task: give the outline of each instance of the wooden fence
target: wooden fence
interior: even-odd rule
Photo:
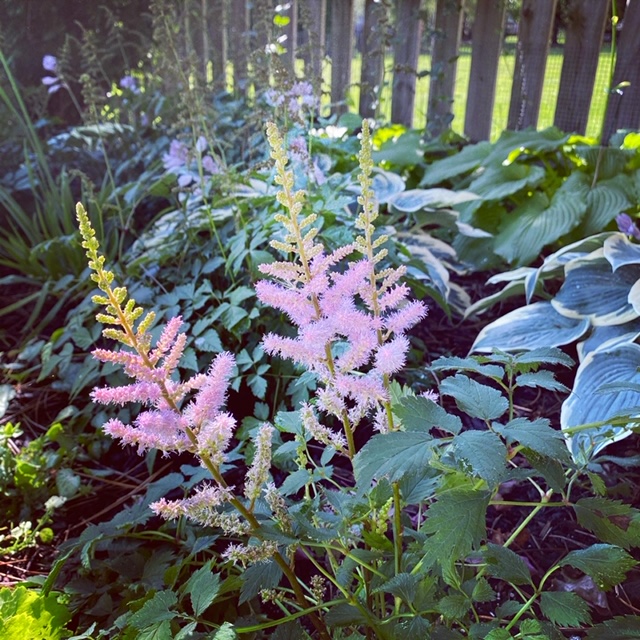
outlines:
[[[377,114],[387,56],[393,55],[391,122],[411,126],[414,122],[414,109],[427,114],[423,125],[434,135],[448,127],[453,117],[456,74],[463,33],[466,0],[436,0],[429,3],[431,14],[422,7],[422,0],[365,0],[363,16],[355,23],[354,0],[287,0],[276,6],[273,0],[197,0],[202,24],[209,25],[201,33],[190,36],[205,64],[214,69],[214,78],[223,81],[228,67],[233,68],[233,88],[246,92],[249,82],[258,89],[282,67],[299,71],[303,59],[306,79],[321,83],[323,60],[331,59],[330,99],[332,112],[340,113],[347,110],[345,99],[352,85],[360,84],[359,113],[368,118]],[[611,23],[610,0],[568,0],[563,62],[553,124],[564,130],[585,134],[605,30]],[[517,23],[518,31],[507,127],[514,130],[537,126],[546,66],[557,0],[523,0]],[[504,43],[507,0],[477,0],[472,21],[471,62],[463,133],[474,142],[490,138],[499,62]],[[603,140],[620,128],[640,129],[640,0],[615,0],[625,14],[616,31],[617,53],[614,76],[604,123]],[[431,54],[427,104],[416,105],[416,87],[419,54],[426,44]],[[352,78],[352,63],[357,41],[362,56],[361,77]]]

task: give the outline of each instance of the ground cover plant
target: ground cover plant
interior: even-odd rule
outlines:
[[[54,131],[34,126],[17,84],[2,85],[1,97],[27,139],[23,159],[1,179],[2,215],[15,222],[1,231],[0,253],[6,298],[0,394],[0,494],[7,518],[0,533],[4,587],[0,588],[0,638],[474,638],[631,638],[640,636],[637,565],[640,528],[638,505],[636,243],[638,147],[635,134],[621,135],[608,147],[557,131],[506,133],[493,144],[470,145],[450,132],[437,139],[352,117],[321,119],[311,84],[282,76],[272,91],[246,99],[212,93],[194,69],[167,45],[161,53],[165,78],[134,68],[104,96],[95,82],[86,122]],[[170,45],[171,17],[157,12],[154,25],[159,38]],[[519,295],[544,299],[508,315]],[[507,287],[488,297],[483,282],[488,276]],[[47,59],[62,92],[69,76]],[[47,228],[49,202],[60,228]],[[182,88],[174,95],[162,83],[170,80]]]

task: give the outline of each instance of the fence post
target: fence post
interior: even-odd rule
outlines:
[[[391,116],[391,121],[408,127],[412,127],[415,100],[416,82],[422,27],[422,22],[419,18],[420,0],[397,0],[397,18],[394,42],[394,69]]]
[[[297,45],[298,23],[298,4],[297,0],[289,0],[288,4],[289,8],[281,13],[289,18],[289,23],[285,27],[284,32],[286,39],[283,43],[286,49],[285,61],[291,73],[291,77],[295,77],[295,64]]]
[[[508,120],[508,129],[517,130],[537,126],[548,53],[555,12],[556,0],[523,0],[519,23],[519,31],[514,75]]]
[[[477,0],[476,12],[473,29],[472,57],[464,126],[465,135],[473,141],[487,140],[490,138],[499,58],[501,50],[506,8],[506,0]]]
[[[331,47],[330,52],[332,64],[331,69],[331,98],[334,112],[340,114],[346,113],[348,109],[345,101],[351,81],[351,69],[353,46],[353,0],[333,0],[331,4]]]
[[[427,116],[427,127],[431,135],[436,136],[448,128],[453,118],[453,109],[457,64],[463,21],[464,0],[438,0],[435,18],[435,30],[433,36],[431,72]]]
[[[313,84],[316,90],[316,95],[320,95],[320,91],[322,87],[322,64],[325,52],[326,28],[326,0],[301,0],[300,7],[300,19],[306,41],[302,51],[302,57],[305,63],[305,78]]]
[[[364,24],[362,36],[362,62],[360,86],[359,113],[363,118],[373,118],[377,115],[384,74],[384,61],[385,37],[382,31],[385,25],[386,7],[384,3],[374,0],[366,0],[364,18]]]
[[[233,64],[234,89],[234,93],[238,94],[246,90],[245,86],[248,76],[248,43],[249,21],[249,10],[246,0],[230,0],[228,30],[229,56]]]
[[[213,76],[214,86],[221,89],[226,89],[226,70],[228,59],[228,0],[212,0],[210,15],[215,16],[209,23],[211,26],[211,48],[213,52]]]
[[[586,130],[606,21],[610,0],[571,0],[566,10],[570,18],[567,24],[564,48],[564,57],[553,125],[564,131],[584,134]]]
[[[613,86],[617,87],[621,82],[630,82],[629,86],[621,88],[619,93],[616,91],[611,94],[609,99],[602,142],[607,143],[612,134],[618,129],[626,128],[637,129],[640,125],[640,36],[640,0],[630,0],[624,15],[624,25],[620,34],[616,65],[614,73]]]

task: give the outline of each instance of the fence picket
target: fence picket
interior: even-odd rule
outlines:
[[[348,111],[346,100],[347,92],[351,82],[351,70],[354,34],[353,0],[332,0],[331,5],[331,49],[330,53],[332,62],[331,71],[331,100],[334,105],[333,112],[338,113],[344,113]]]

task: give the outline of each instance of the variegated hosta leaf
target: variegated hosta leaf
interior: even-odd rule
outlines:
[[[632,243],[626,235],[622,233],[616,233],[607,238],[603,246],[605,257],[611,265],[614,272],[623,265],[634,264],[640,264],[640,245],[636,243]]]
[[[582,362],[588,353],[604,348],[609,348],[623,342],[634,342],[640,335],[640,317],[629,322],[619,325],[609,325],[594,327],[587,339],[577,345],[578,355]]]
[[[563,430],[589,423],[605,421],[617,415],[624,415],[625,410],[640,407],[640,393],[634,389],[602,393],[598,390],[606,384],[625,382],[636,384],[640,383],[640,345],[627,343],[589,353],[579,367],[571,394],[563,404],[561,412],[561,426]],[[608,445],[629,436],[632,432],[625,426],[605,426],[578,432],[566,436],[567,445],[576,461],[584,462]]]
[[[411,213],[424,209],[430,209],[451,208],[460,203],[478,199],[476,194],[466,191],[454,191],[442,188],[434,188],[430,189],[412,189],[393,195],[389,200],[389,205],[392,212]]]
[[[613,272],[610,263],[596,251],[592,256],[574,261],[567,266],[565,282],[552,302],[555,309],[562,315],[572,318],[588,318],[595,327],[611,324],[622,324],[634,319],[639,315],[629,301],[629,294],[633,286],[640,277],[640,265],[625,265]]]
[[[569,318],[558,314],[549,302],[537,302],[510,312],[483,328],[476,339],[471,350],[476,351],[488,352],[495,348],[505,351],[529,350],[541,347],[560,346],[573,342],[582,336],[589,326],[589,320],[582,318]]]
[[[402,177],[395,173],[376,168],[372,172],[372,189],[376,200],[380,205],[388,202],[395,196],[405,190],[405,183]],[[347,187],[347,191],[360,195],[361,191],[361,187],[359,183],[355,182]]]

